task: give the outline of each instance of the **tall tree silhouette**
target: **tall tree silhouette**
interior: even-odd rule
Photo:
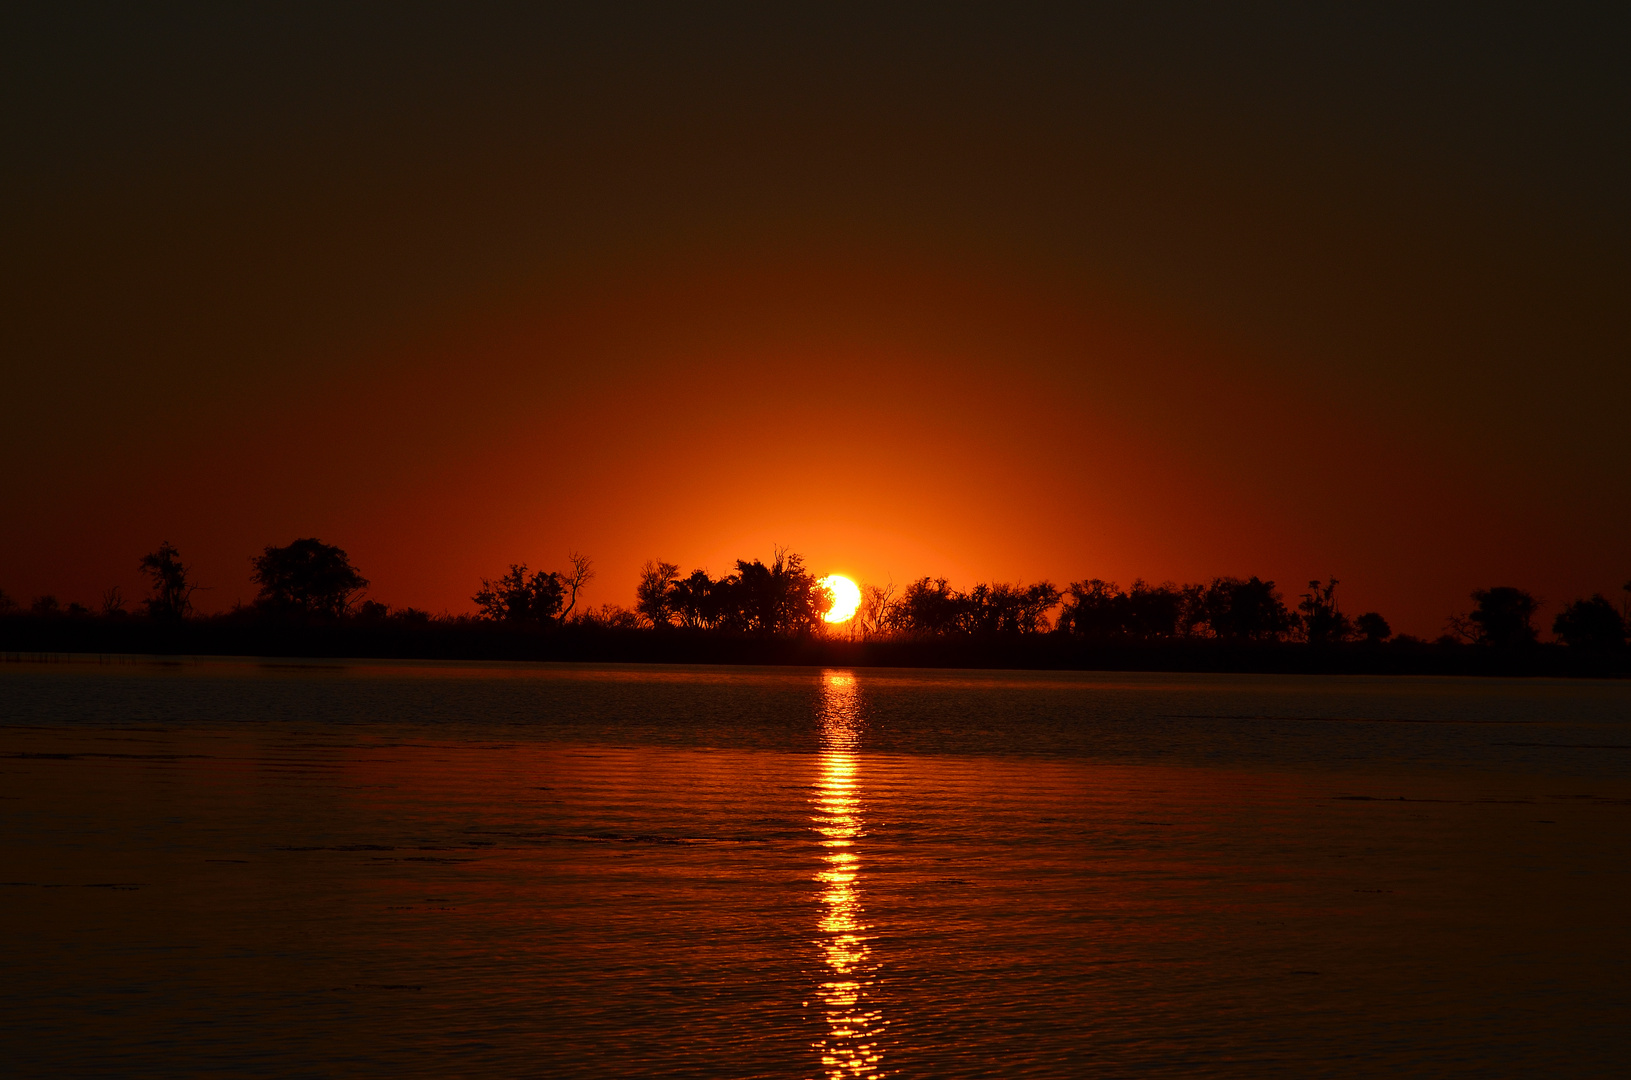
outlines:
[[[559,575],[562,586],[566,594],[567,601],[559,617],[563,623],[572,613],[577,603],[580,590],[595,576],[590,558],[572,550],[569,554],[570,570]]]
[[[896,604],[895,597],[895,586],[891,583],[884,586],[866,584],[861,587],[861,600],[855,622],[863,638],[873,637],[886,632],[892,624]]]
[[[345,550],[313,538],[301,538],[283,547],[267,546],[262,555],[252,558],[252,579],[261,587],[255,605],[268,612],[305,618],[341,618],[348,614],[353,600],[369,583],[350,563]]]
[[[685,578],[673,581],[670,586],[670,605],[673,612],[679,618],[681,626],[692,629],[711,629],[717,626],[719,621],[719,606],[714,593],[714,582],[704,570],[698,568]]]
[[[1323,584],[1318,580],[1309,581],[1309,591],[1302,594],[1298,609],[1300,626],[1303,638],[1310,644],[1321,645],[1347,640],[1354,633],[1353,624],[1340,610],[1335,597],[1337,580],[1332,578]]]
[[[1060,632],[1078,635],[1095,640],[1108,640],[1128,635],[1130,613],[1127,596],[1112,582],[1095,578],[1071,583],[1065,590],[1065,605],[1058,619],[1057,628]]]
[[[1569,647],[1595,653],[1617,652],[1626,646],[1626,624],[1623,614],[1603,595],[1599,593],[1588,599],[1581,599],[1568,604],[1553,622],[1553,633]]]
[[[636,611],[654,627],[672,626],[675,600],[674,589],[679,570],[676,564],[649,560],[642,566],[640,578],[636,588]]]
[[[908,584],[896,605],[894,611],[896,629],[915,636],[941,636],[963,632],[967,610],[967,597],[949,587],[948,579],[924,577]]]
[[[1214,636],[1224,640],[1260,642],[1280,640],[1293,628],[1293,619],[1271,581],[1264,581],[1254,576],[1245,580],[1234,578],[1216,578],[1207,588],[1201,599],[1206,621]]]
[[[831,595],[804,566],[802,557],[778,548],[771,562],[737,560],[737,573],[716,584],[712,591],[722,595],[722,622],[730,629],[763,636],[800,636],[818,630],[822,616],[831,606]]]
[[[1484,590],[1477,590],[1470,594],[1475,606],[1465,619],[1474,629],[1477,644],[1503,650],[1515,650],[1534,645],[1537,635],[1531,621],[1538,608],[1537,600],[1526,591],[1511,586],[1499,586]]]
[[[198,586],[190,580],[188,568],[183,565],[176,548],[165,540],[158,549],[142,557],[139,564],[141,570],[150,581],[150,596],[142,603],[147,615],[156,621],[173,622],[186,618],[192,611],[191,596]]]

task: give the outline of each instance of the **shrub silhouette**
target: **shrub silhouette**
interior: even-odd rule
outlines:
[[[325,544],[314,538],[303,538],[283,547],[267,546],[263,555],[251,559],[254,570],[252,578],[261,588],[255,603],[263,611],[284,615],[338,619],[348,614],[354,599],[369,583],[350,563],[347,554],[337,546]]]
[[[1606,597],[1599,593],[1588,599],[1581,599],[1568,604],[1554,620],[1553,633],[1569,647],[1601,654],[1622,649],[1626,643],[1626,625],[1624,617]]]
[[[561,617],[566,595],[560,574],[539,572],[529,575],[525,564],[511,564],[508,572],[496,581],[482,579],[482,587],[472,598],[479,608],[479,619],[515,624],[525,623],[540,624],[553,623]]]
[[[1391,628],[1385,618],[1376,612],[1368,612],[1359,616],[1355,621],[1355,628],[1367,643],[1380,643],[1391,636]]]
[[[1474,630],[1474,639],[1477,644],[1502,650],[1515,650],[1534,645],[1537,635],[1531,621],[1539,605],[1536,599],[1526,591],[1511,586],[1499,586],[1484,590],[1476,590],[1471,595],[1475,607],[1465,618]]]

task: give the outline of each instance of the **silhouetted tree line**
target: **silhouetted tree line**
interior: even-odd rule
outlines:
[[[158,627],[210,624],[316,627],[479,628],[514,635],[677,633],[693,640],[896,642],[934,649],[935,643],[1048,641],[1065,646],[1144,649],[1208,642],[1246,648],[1297,643],[1318,648],[1393,643],[1402,648],[1473,648],[1487,654],[1520,657],[1540,648],[1535,596],[1517,587],[1499,586],[1471,593],[1472,608],[1449,619],[1445,634],[1434,643],[1392,634],[1386,618],[1374,611],[1351,618],[1339,607],[1336,579],[1311,581],[1292,606],[1268,579],[1225,577],[1189,584],[1133,582],[1129,589],[1095,577],[1066,585],[982,583],[960,592],[942,578],[922,577],[897,590],[893,585],[862,585],[860,608],[845,624],[823,622],[834,599],[797,554],[778,549],[769,561],[743,559],[718,579],[700,568],[682,576],[677,564],[653,560],[641,567],[632,611],[613,605],[580,609],[580,593],[595,574],[590,559],[573,551],[564,570],[535,572],[519,562],[494,579],[481,579],[473,615],[439,615],[363,599],[369,584],[341,548],[310,537],[267,548],[249,560],[257,594],[252,602],[200,621],[191,600],[201,587],[169,541],[138,560],[149,591],[132,613],[116,587],[103,594],[99,609],[39,596],[25,610],[0,591],[0,617],[35,625],[70,620],[108,624],[137,620]],[[1631,581],[1620,605],[1600,593],[1568,603],[1552,622],[1552,633],[1567,652],[1624,667],[1631,610]]]
[[[737,560],[734,572],[715,579],[700,568],[682,579],[675,564],[649,561],[643,567],[636,589],[636,614],[650,627],[681,627],[767,637],[799,637],[819,632],[833,600],[828,592],[805,567],[801,557],[778,549],[770,562]]]

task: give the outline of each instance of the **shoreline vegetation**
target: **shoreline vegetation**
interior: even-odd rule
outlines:
[[[1472,592],[1470,610],[1449,618],[1445,634],[1432,641],[1392,633],[1383,615],[1370,611],[1352,619],[1339,608],[1336,580],[1313,581],[1291,606],[1270,580],[1231,577],[1187,585],[1135,583],[1127,590],[1097,578],[1055,585],[978,584],[965,593],[927,576],[900,588],[865,584],[854,617],[838,624],[824,621],[834,597],[795,555],[779,549],[770,561],[742,560],[720,578],[654,560],[641,568],[634,609],[579,607],[579,593],[595,573],[590,559],[573,552],[567,571],[533,571],[518,563],[473,593],[476,614],[438,615],[364,598],[368,584],[342,549],[308,537],[251,559],[260,592],[254,603],[203,617],[191,610],[196,581],[168,542],[139,561],[151,593],[131,612],[116,588],[105,593],[98,611],[40,596],[24,609],[0,591],[0,652],[11,654],[171,655],[407,659],[1201,672],[1624,677],[1631,674],[1626,607],[1599,595],[1568,603],[1552,624],[1555,641],[1539,641],[1534,596],[1513,586],[1497,586]]]

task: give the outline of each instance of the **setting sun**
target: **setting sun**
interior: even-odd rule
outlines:
[[[830,575],[821,579],[819,584],[829,590],[833,598],[832,608],[823,616],[827,623],[841,623],[851,619],[860,603],[860,591],[857,585],[849,578],[839,575]]]

